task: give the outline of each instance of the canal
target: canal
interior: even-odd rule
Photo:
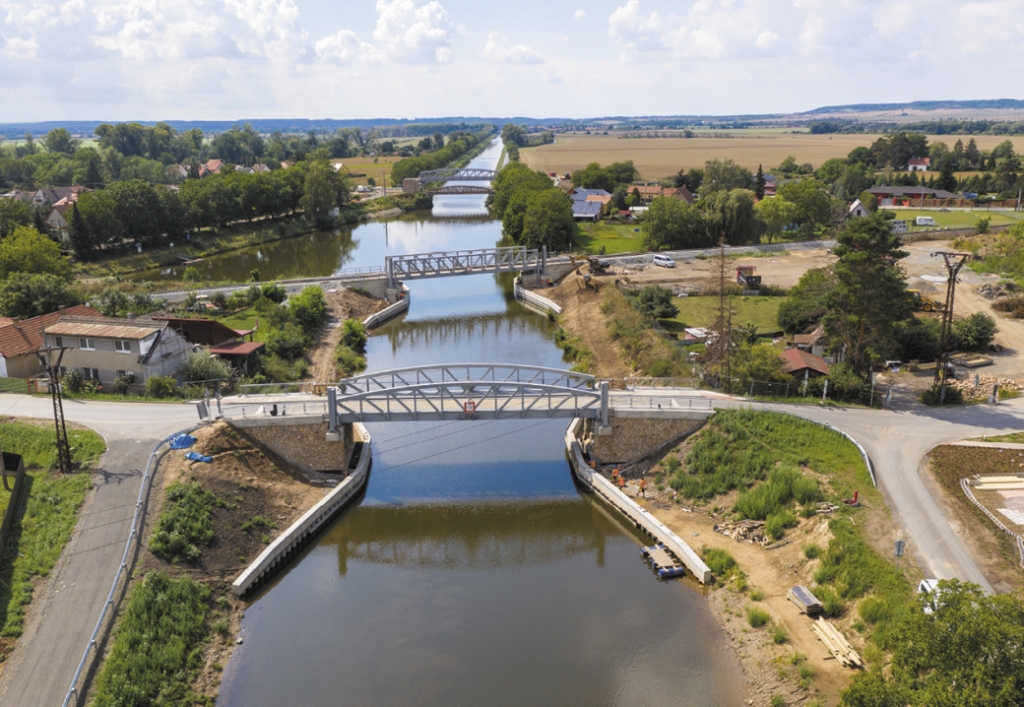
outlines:
[[[606,508],[576,488],[564,455],[564,421],[530,421],[368,424],[373,440],[373,465],[365,496],[254,599],[242,623],[242,643],[226,668],[217,703],[219,707],[375,705],[736,705],[742,698],[740,674],[699,587],[691,582],[659,582],[639,557],[641,538]],[[372,370],[439,362],[514,362],[564,367],[549,320],[523,308],[511,296],[511,276],[480,275],[416,282],[410,315],[375,332],[366,354]],[[388,224],[388,252],[415,252],[442,247],[487,247],[499,240],[501,224],[477,218],[467,224],[441,216],[435,220],[398,220]],[[482,212],[482,197],[460,197],[437,204],[436,211]],[[360,253],[385,234],[365,231],[354,231]],[[472,166],[493,166],[499,151],[491,147]]]

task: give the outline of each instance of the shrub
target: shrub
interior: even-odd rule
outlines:
[[[227,305],[227,296],[225,292],[221,290],[213,292],[210,296],[210,302],[214,304],[219,309],[225,309]]]
[[[867,597],[861,601],[858,607],[858,612],[862,620],[868,624],[873,625],[881,621],[885,621],[891,619],[893,614],[892,608],[888,603],[881,599],[876,597]]]
[[[961,390],[947,385],[945,389],[945,397],[940,404],[941,394],[940,386],[934,385],[932,387],[924,391],[921,396],[921,402],[927,405],[934,406],[942,404],[949,405],[960,405],[964,403],[963,395]]]
[[[73,394],[77,394],[83,389],[85,380],[83,374],[77,369],[72,368],[66,371],[62,378],[62,382],[67,391]]]
[[[274,303],[281,304],[287,299],[287,293],[285,288],[271,283],[267,283],[262,285],[260,289],[261,295]]]
[[[147,396],[157,398],[165,398],[172,397],[177,383],[173,377],[167,376],[153,376],[146,380],[145,388]]]
[[[212,356],[206,351],[193,351],[188,354],[178,372],[186,382],[219,380],[228,379],[234,374],[230,365],[224,360]]]
[[[723,579],[727,578],[738,569],[736,561],[728,551],[722,549],[706,546],[702,546],[700,553],[701,557],[711,570],[715,576]]]
[[[112,389],[114,394],[119,395],[128,395],[130,386],[134,384],[135,380],[134,373],[127,373],[126,375],[116,377],[113,383]]]
[[[292,316],[296,322],[307,335],[316,335],[326,320],[326,306],[322,289],[315,286],[305,288],[300,294],[291,298],[288,303]]]
[[[753,590],[750,594],[750,599],[754,601],[760,601],[764,598],[762,592],[758,590]]]
[[[802,549],[804,554],[807,559],[812,560],[818,558],[822,549],[816,544],[810,544],[808,545],[804,545]]]
[[[185,282],[199,282],[202,280],[202,276],[199,270],[193,266],[186,266],[183,271],[182,280]]]
[[[187,483],[175,482],[168,487],[165,494],[167,504],[161,513],[157,526],[150,540],[150,549],[157,557],[172,563],[185,562],[191,564],[197,563],[201,556],[201,548],[209,546],[214,541],[214,532],[212,524],[212,511],[214,507],[225,507],[225,503],[198,483]]]
[[[766,518],[765,531],[767,536],[772,540],[777,540],[781,539],[784,533],[784,529],[794,527],[798,524],[798,520],[796,516],[788,511],[784,510],[779,510]]]
[[[767,624],[770,618],[769,614],[764,610],[755,606],[747,606],[746,611],[747,619],[751,627],[755,628],[759,628]]]
[[[774,644],[779,645],[786,643],[788,639],[788,635],[784,627],[780,625],[775,625],[772,630],[772,640]]]
[[[365,326],[361,321],[354,319],[345,319],[342,325],[340,343],[358,353],[364,353],[367,340],[367,334]]]
[[[266,348],[269,353],[289,361],[293,361],[303,356],[306,349],[306,342],[302,330],[294,324],[288,324],[281,328],[272,330],[266,337]]]
[[[337,374],[342,378],[346,378],[366,368],[366,359],[355,351],[347,346],[339,342],[334,358],[336,366]]]
[[[974,351],[986,348],[991,342],[998,331],[998,327],[994,318],[985,312],[976,312],[965,318],[957,321],[953,324],[953,342],[956,349],[967,351]]]
[[[817,586],[814,591],[815,596],[821,601],[823,608],[823,614],[829,618],[833,618],[841,616],[845,609],[845,604],[835,591],[830,586]]]
[[[991,220],[989,217],[980,217],[977,221],[975,226],[976,234],[980,235],[987,234],[989,231]]]

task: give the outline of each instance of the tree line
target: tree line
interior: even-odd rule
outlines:
[[[491,136],[494,132],[494,126],[488,126],[474,133],[462,133],[455,139],[449,141],[447,145],[433,152],[400,160],[393,165],[391,176],[392,184],[399,185],[406,178],[415,178],[422,172],[446,167],[465,155],[478,145]]]

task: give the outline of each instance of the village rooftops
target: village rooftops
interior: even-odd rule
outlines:
[[[808,369],[813,372],[824,375],[828,375],[829,371],[827,363],[820,357],[805,351],[795,348],[791,348],[782,352],[781,357],[783,364],[783,368],[787,373],[795,374]]]
[[[943,190],[937,190],[919,186],[905,187],[880,186],[866,190],[877,197],[883,198],[900,197],[910,197],[919,198],[923,196],[928,198],[939,199],[951,199],[956,198],[956,194]]]
[[[103,315],[98,311],[91,308],[86,305],[78,305],[66,309],[65,312],[58,311],[20,321],[12,320],[10,324],[0,327],[0,355],[8,358],[18,355],[38,351],[42,346],[43,342],[41,330],[54,324],[63,316],[74,315],[85,320],[103,319]]]

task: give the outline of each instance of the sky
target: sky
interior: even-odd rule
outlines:
[[[950,0],[589,0],[519,0],[501,3],[459,0],[149,0],[0,0],[0,122],[47,120],[230,120],[246,118],[427,118],[441,116],[517,116],[582,118],[613,115],[748,114],[797,112],[825,105],[952,99],[1024,98],[1024,0],[977,2]]]

